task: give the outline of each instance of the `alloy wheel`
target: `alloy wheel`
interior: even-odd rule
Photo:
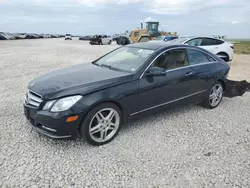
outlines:
[[[120,117],[118,113],[115,109],[111,108],[106,108],[98,111],[93,117],[90,122],[89,127],[89,134],[91,138],[92,139],[97,142],[105,142],[112,138],[115,135],[119,128],[120,122]]]
[[[221,101],[223,94],[223,89],[221,85],[222,84],[216,84],[212,89],[209,96],[209,102],[212,107],[214,107],[218,105]]]

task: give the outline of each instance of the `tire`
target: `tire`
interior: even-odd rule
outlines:
[[[213,109],[217,107],[221,102],[223,98],[223,93],[224,89],[223,85],[220,81],[216,81],[211,88],[208,94],[208,97],[207,95],[205,99],[201,104],[202,106],[209,109]],[[215,91],[216,89],[217,93],[216,95]]]
[[[117,39],[116,41],[117,45],[120,45],[120,39]]]
[[[99,105],[98,105],[89,111],[85,117],[80,127],[80,135],[84,137],[85,139],[89,144],[97,146],[106,144],[113,140],[118,133],[120,129],[122,120],[122,114],[120,108],[116,105],[112,103],[103,103]],[[103,120],[110,114],[112,110],[113,114],[112,112],[112,118],[109,120]],[[91,128],[93,129],[91,134]]]
[[[121,37],[119,43],[119,44],[124,46],[129,44],[129,39],[126,37]]]

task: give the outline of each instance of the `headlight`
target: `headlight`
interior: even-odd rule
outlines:
[[[46,103],[43,108],[43,110],[49,110],[52,105],[53,105],[56,100],[52,100],[54,101],[50,101],[46,102]]]
[[[50,100],[51,104],[48,104],[51,108],[51,105],[53,105],[50,111],[53,112],[58,112],[68,110],[70,108],[78,101],[83,97],[79,95],[76,96],[73,96],[60,99],[57,101],[55,102],[51,101]],[[45,106],[47,105],[48,101],[45,105]]]

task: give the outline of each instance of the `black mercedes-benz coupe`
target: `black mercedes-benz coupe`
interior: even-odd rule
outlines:
[[[215,55],[201,48],[184,45],[171,45],[164,42],[144,42],[120,47],[112,51],[92,62],[77,65],[43,75],[31,81],[28,86],[28,90],[24,104],[24,113],[27,119],[32,123],[32,127],[41,133],[53,138],[66,138],[70,137],[75,138],[80,133],[90,144],[97,145],[101,145],[110,142],[117,134],[122,124],[126,123],[134,117],[151,113],[156,110],[161,109],[170,109],[179,105],[200,104],[211,109],[217,107],[221,102],[225,88],[226,78],[230,68],[226,63]]]

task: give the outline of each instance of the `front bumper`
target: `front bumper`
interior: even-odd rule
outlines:
[[[27,120],[31,123],[33,128],[38,132],[51,138],[61,139],[64,138],[73,138],[77,137],[78,131],[79,126],[83,117],[83,113],[72,113],[72,111],[67,111],[59,113],[53,113],[51,112],[34,109],[29,107],[24,104],[24,113]],[[75,116],[77,115],[78,116],[77,120],[70,122],[66,122],[67,118],[71,116]]]

